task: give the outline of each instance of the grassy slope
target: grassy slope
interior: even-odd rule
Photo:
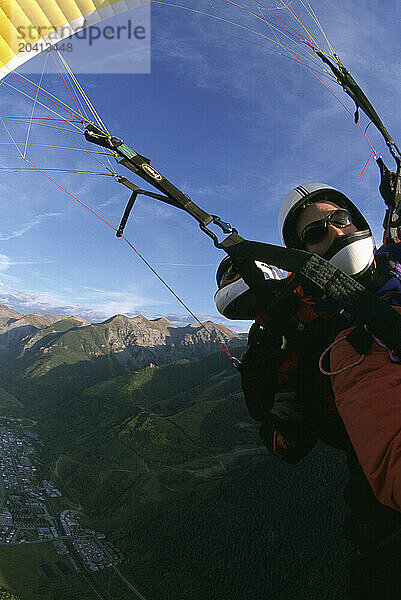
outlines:
[[[260,443],[248,432],[238,431],[235,436],[214,435],[212,439],[206,439],[214,427],[205,427],[205,422],[220,419],[222,409],[227,423],[237,418],[243,420],[248,418],[246,411],[233,396],[199,401],[199,394],[205,399],[207,392],[211,359],[194,364],[186,361],[162,367],[145,369],[134,374],[99,384],[87,390],[80,399],[64,405],[62,411],[55,410],[39,428],[42,435],[47,437],[47,449],[52,463],[59,455],[66,457],[59,465],[65,485],[74,489],[74,494],[84,498],[83,502],[91,515],[104,517],[108,514],[125,516],[129,504],[159,496],[153,471],[166,467],[205,457],[207,464],[216,464],[216,460],[210,458],[213,453],[229,449],[240,443]],[[171,415],[173,402],[169,402],[168,413],[159,412],[162,406],[166,407],[172,391],[181,389],[179,406],[187,406]],[[183,477],[170,470],[170,479],[175,481]],[[212,378],[210,396],[215,397],[215,382]],[[237,388],[239,384],[238,375],[234,372]],[[220,429],[216,422],[214,430]],[[88,498],[88,487],[92,490]]]
[[[0,365],[0,376],[7,387],[18,395],[24,395],[24,403],[35,405],[38,411],[40,407],[45,412],[57,402],[69,401],[71,394],[76,395],[96,383],[110,379],[126,372],[128,366],[122,364],[118,355],[110,352],[108,338],[110,334],[107,323],[88,327],[77,327],[65,331],[71,324],[67,320],[41,330],[40,337],[32,348],[27,349],[24,354],[2,361]],[[154,358],[151,349],[142,348],[144,356],[149,355],[148,363]]]

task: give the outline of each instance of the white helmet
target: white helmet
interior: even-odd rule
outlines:
[[[290,192],[282,204],[279,214],[279,228],[284,246],[295,248],[304,248],[296,233],[296,224],[300,210],[305,203],[311,204],[320,200],[332,202],[343,208],[347,209],[351,215],[353,223],[358,231],[337,238],[323,257],[335,266],[350,275],[361,277],[373,263],[375,244],[370,227],[363,215],[358,209],[345,195],[335,188],[327,184],[315,182],[299,186]]]
[[[256,312],[256,299],[245,282],[234,269],[232,262],[230,257],[226,256],[221,262],[217,271],[216,277],[218,289],[214,296],[215,303],[218,310],[226,318],[238,320],[250,320],[254,319]],[[287,273],[277,267],[268,265],[259,261],[255,261],[256,266],[262,271],[266,281],[278,281],[287,277]]]

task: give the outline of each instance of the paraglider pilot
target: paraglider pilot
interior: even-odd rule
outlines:
[[[273,315],[265,311],[241,276],[230,258],[226,257],[219,266],[215,299],[218,310],[229,319],[256,319],[249,333],[249,348],[243,358],[240,367],[244,395],[250,415],[260,422],[260,434],[267,447],[276,457],[295,465],[314,447],[318,439],[346,453],[350,474],[344,497],[350,509],[343,528],[343,535],[354,542],[355,556],[350,565],[350,599],[355,600],[396,600],[401,598],[401,442],[401,365],[398,357],[367,329],[356,325],[352,317],[328,298],[314,297],[315,290],[295,285],[280,312]],[[286,198],[279,213],[279,225],[284,245],[317,254],[360,282],[400,312],[401,308],[401,242],[376,249],[371,230],[364,216],[346,196],[331,186],[319,182],[296,187]],[[277,268],[254,261],[273,296],[294,278]]]

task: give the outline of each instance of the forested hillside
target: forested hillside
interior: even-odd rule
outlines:
[[[131,375],[109,380],[87,389],[77,398],[58,406],[41,420],[40,431],[46,441],[47,457],[46,468],[52,469],[56,461],[64,488],[83,504],[88,524],[105,531],[129,559],[123,570],[147,597],[165,599],[243,598],[298,599],[345,598],[345,566],[350,547],[339,538],[344,508],[342,492],[345,481],[345,467],[342,455],[320,446],[295,468],[282,463],[262,448],[255,423],[248,415],[241,392],[238,374],[226,360],[220,367],[217,354],[197,362],[183,361],[161,367],[149,367]]]
[[[79,505],[84,526],[102,531],[122,552],[126,560],[118,568],[148,599],[157,600],[252,600],[341,600],[346,598],[345,564],[351,549],[340,537],[344,508],[342,493],[346,477],[345,459],[340,452],[319,446],[296,467],[288,466],[269,454],[258,436],[258,425],[248,414],[241,390],[239,373],[227,358],[211,351],[196,327],[177,333],[166,320],[149,324],[117,318],[95,327],[78,321],[21,317],[5,312],[3,327],[9,331],[11,321],[30,321],[27,337],[13,338],[14,358],[9,354],[2,368],[4,386],[24,404],[14,410],[36,420],[35,431],[43,443],[40,478],[51,479],[75,507]],[[179,355],[188,347],[188,357],[172,362],[167,360],[179,339],[182,343]],[[220,329],[226,340],[237,345],[236,354],[240,356],[243,338]],[[151,355],[160,359],[142,369],[140,361],[148,361]],[[119,600],[132,597],[123,585]],[[125,338],[125,350],[121,350],[121,340]]]

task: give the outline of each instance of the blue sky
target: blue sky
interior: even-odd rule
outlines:
[[[152,159],[152,164],[206,210],[231,222],[245,238],[278,243],[277,215],[281,201],[294,186],[311,181],[324,181],[342,190],[365,212],[379,242],[384,208],[377,190],[380,175],[373,160],[369,165],[361,182],[361,171],[371,151],[359,129],[338,101],[300,65],[277,52],[272,42],[218,20],[168,6],[152,6],[151,74],[121,74],[123,62],[131,60],[129,47],[113,49],[114,73],[77,75],[108,129],[137,151]],[[3,172],[0,184],[2,197],[0,227],[0,300],[23,312],[78,314],[92,320],[102,320],[120,312],[131,316],[141,313],[151,319],[163,314],[179,325],[194,321],[159,281],[114,233],[39,173]],[[392,0],[383,3],[321,0],[312,3],[336,52],[368,95],[395,140],[400,144],[401,126],[399,114],[400,82],[399,6]],[[138,200],[125,234],[201,320],[211,319],[243,331],[248,324],[224,321],[217,313],[213,302],[215,269],[223,256],[185,213],[144,197]],[[56,173],[52,177],[117,226],[130,193],[110,177]],[[30,146],[27,155],[40,168],[105,170],[86,153]],[[67,132],[32,126],[29,142],[92,149],[80,136]],[[232,9],[217,0],[196,3],[201,10],[232,19],[270,35],[268,28],[239,9]],[[30,115],[32,102],[1,84],[0,115]],[[24,167],[4,127],[0,133],[0,167]],[[43,85],[66,102],[70,99],[59,76],[44,74]],[[368,135],[391,169],[395,166],[379,134],[370,125]],[[7,129],[18,143],[26,139],[27,125],[6,121]],[[329,85],[353,113],[353,104],[339,86]],[[66,60],[79,72],[80,58],[78,50]],[[128,177],[130,173],[119,165],[117,172]],[[291,3],[304,16],[299,1]],[[109,51],[106,44],[99,46],[99,53]],[[274,8],[275,1],[264,5]]]

